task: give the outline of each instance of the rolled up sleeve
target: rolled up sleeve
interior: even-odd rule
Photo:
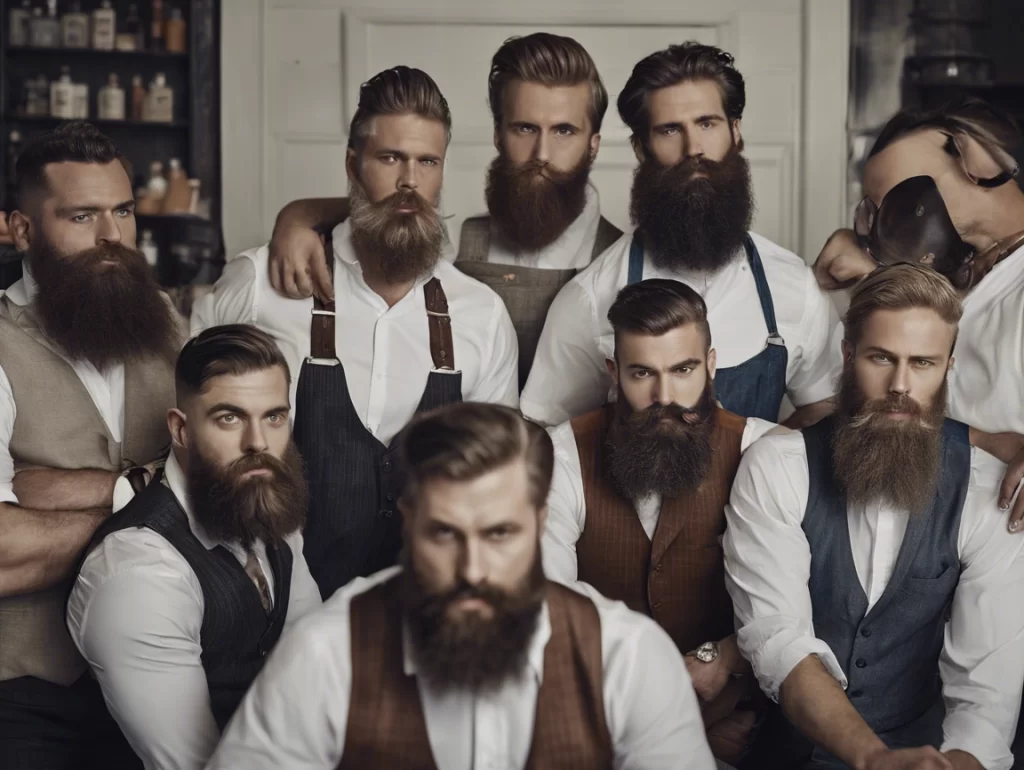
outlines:
[[[726,510],[727,526],[723,541],[727,587],[735,607],[740,651],[751,664],[763,691],[776,702],[783,682],[802,659],[816,654],[829,672],[845,689],[847,681],[829,645],[814,636],[811,601],[808,584],[811,559],[809,547],[801,526],[807,499],[808,473],[802,434],[797,433],[770,434],[751,445],[743,455]]]

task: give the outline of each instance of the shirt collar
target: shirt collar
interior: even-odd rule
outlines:
[[[5,294],[8,299],[19,306],[25,306],[32,303],[38,291],[38,286],[29,268],[27,259],[23,259],[22,264],[22,278],[17,281],[6,290]]]
[[[538,685],[542,683],[544,658],[545,649],[551,635],[551,627],[546,600],[542,605],[538,616],[537,627],[530,641],[527,659],[527,665],[537,681]],[[403,649],[403,671],[408,676],[415,676],[419,670],[412,649],[412,644],[407,625],[403,623],[402,635]]]
[[[490,249],[496,254],[512,256],[525,264],[535,263],[542,259],[568,265],[578,263],[581,259],[583,266],[590,263],[600,217],[600,208],[599,193],[594,185],[588,181],[586,189],[584,209],[580,214],[555,241],[540,250],[534,251],[523,250],[508,241],[499,230],[493,216],[490,221],[491,237]]]
[[[177,461],[173,450],[168,457],[164,467],[164,478],[169,488],[174,495],[182,509],[185,513],[192,533],[207,550],[211,550],[219,545],[227,545],[212,538],[194,517],[190,503],[185,475],[183,470]]]

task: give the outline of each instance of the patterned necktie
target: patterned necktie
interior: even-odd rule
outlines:
[[[247,557],[245,566],[245,570],[255,585],[259,593],[262,606],[265,612],[269,613],[272,605],[268,583],[264,572],[255,554],[251,549],[247,551]]]

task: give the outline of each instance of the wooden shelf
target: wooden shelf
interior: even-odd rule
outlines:
[[[104,120],[93,118],[85,118],[86,121],[104,129],[120,127],[164,129],[184,129],[189,127],[189,121],[177,120],[170,123],[164,122],[155,122],[131,120]],[[4,115],[5,122],[14,123],[50,124],[55,126],[63,122],[67,122],[73,119],[44,116],[30,116]]]
[[[56,48],[21,46],[7,46],[6,51],[8,56],[17,56],[21,54],[51,56],[56,55],[69,56],[101,57],[144,58],[184,60],[188,59],[188,53],[182,53],[146,50],[136,51],[106,50],[87,48]]]

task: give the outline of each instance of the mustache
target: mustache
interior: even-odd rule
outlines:
[[[288,473],[288,467],[286,463],[265,452],[246,454],[231,463],[225,470],[225,476],[231,481],[237,483],[246,483],[250,481],[257,481],[267,483],[272,483]],[[255,476],[250,479],[243,477],[247,474],[259,470],[270,470],[270,476],[264,477]]]
[[[889,413],[905,413],[917,420],[922,420],[925,411],[921,404],[905,393],[891,394],[885,398],[868,400],[862,405],[857,414],[850,416],[849,425],[854,428],[859,427],[873,420],[877,415]]]
[[[505,172],[510,178],[519,180],[534,177],[539,177],[556,186],[564,185],[576,179],[579,174],[579,169],[572,169],[565,171],[559,170],[548,161],[532,160],[518,165],[508,163],[505,167]]]
[[[651,429],[663,423],[676,424],[683,426],[693,425],[702,419],[701,410],[697,407],[688,408],[672,403],[665,405],[656,404],[634,412],[625,419],[630,427],[640,430]]]

